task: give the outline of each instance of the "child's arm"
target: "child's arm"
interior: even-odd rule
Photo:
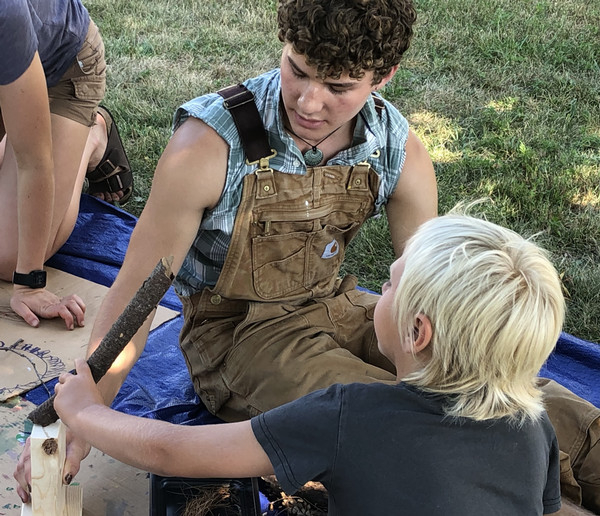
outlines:
[[[249,420],[238,423],[197,426],[183,426],[128,415],[114,411],[106,406],[100,393],[95,385],[88,364],[80,358],[76,363],[77,375],[62,374],[56,387],[55,409],[63,422],[78,436],[100,450],[121,461],[147,471],[166,476],[205,477],[247,477],[273,474],[273,468],[266,454],[256,439]]]

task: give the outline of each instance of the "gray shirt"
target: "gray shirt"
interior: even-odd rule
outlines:
[[[283,489],[290,495],[310,480],[321,481],[329,492],[329,515],[362,516],[369,514],[419,516],[478,516],[482,515],[531,516],[555,512],[560,509],[559,450],[553,428],[546,413],[540,421],[517,428],[504,419],[482,421],[446,418],[443,412],[444,396],[428,394],[407,384],[390,385],[374,384],[335,385],[253,418],[251,422],[256,437],[270,459]]]
[[[54,86],[72,63],[81,47],[87,33],[89,22],[89,13],[79,0],[0,0],[0,85],[5,85],[15,81],[27,70],[37,50],[43,66],[48,87]]]

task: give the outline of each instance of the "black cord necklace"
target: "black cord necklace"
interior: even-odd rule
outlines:
[[[306,165],[312,167],[317,166],[323,159],[323,152],[317,147],[322,143],[331,136],[337,131],[346,124],[343,124],[330,133],[317,143],[313,145],[298,135],[289,128],[286,128],[289,133],[295,136],[311,147],[310,149],[302,153],[305,161]]]

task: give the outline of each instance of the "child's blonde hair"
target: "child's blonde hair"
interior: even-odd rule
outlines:
[[[412,338],[415,316],[422,313],[432,321],[433,335],[430,345],[431,359],[420,369],[401,380],[429,391],[450,395],[446,414],[481,420],[506,416],[519,423],[539,417],[543,409],[541,393],[536,386],[536,375],[553,349],[561,331],[564,317],[564,299],[558,274],[542,249],[514,232],[489,222],[464,215],[451,214],[430,220],[421,226],[406,246],[404,271],[395,294],[394,306],[401,338]]]

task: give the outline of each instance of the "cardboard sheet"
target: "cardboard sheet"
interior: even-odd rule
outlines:
[[[75,293],[86,302],[85,325],[68,332],[62,319],[41,320],[38,328],[32,328],[10,309],[10,299],[12,284],[0,281],[0,401],[25,392],[74,368],[74,359],[85,356],[88,341],[102,300],[109,288],[53,268],[47,268],[49,289],[59,296]],[[159,306],[151,328],[154,328],[177,316],[179,312]]]

